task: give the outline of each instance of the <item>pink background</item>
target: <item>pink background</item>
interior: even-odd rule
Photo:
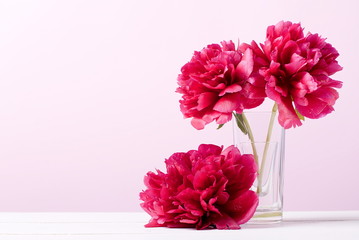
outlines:
[[[180,95],[175,93],[177,76],[181,66],[189,60],[194,50],[199,50],[208,44],[224,40],[261,41],[265,38],[266,27],[282,20],[300,21],[307,31],[318,32],[337,48],[341,55],[339,60],[344,70],[333,77],[344,82],[334,113],[320,120],[307,120],[303,126],[287,132],[287,141],[285,171],[285,210],[359,210],[358,177],[359,162],[358,65],[359,50],[358,46],[359,28],[358,1],[314,1],[310,0],[292,1],[285,0],[239,1],[182,0],[176,1],[80,1],[0,1],[0,211],[140,211],[138,194],[143,187],[143,177],[147,171],[164,168],[164,160],[174,152],[194,149],[201,143],[213,143],[227,146],[232,143],[231,124],[218,131],[213,123],[203,131],[197,131],[190,126],[189,120],[183,120],[178,103]]]

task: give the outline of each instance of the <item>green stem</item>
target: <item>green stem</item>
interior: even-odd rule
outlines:
[[[255,161],[257,165],[258,166],[259,166],[259,162],[258,155],[256,147],[253,133],[250,126],[249,122],[244,113],[242,113],[243,121],[246,126],[248,132],[248,136],[250,140],[252,148]],[[259,172],[258,173],[259,175]]]
[[[266,140],[264,149],[261,163],[259,168],[258,181],[257,192],[258,194],[262,192],[263,170],[264,171],[266,161],[270,143],[271,138],[276,115],[278,107],[276,103],[275,103],[272,109],[272,111],[270,121],[268,128]]]

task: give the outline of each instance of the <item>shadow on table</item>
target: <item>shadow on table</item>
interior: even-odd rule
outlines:
[[[343,223],[344,222],[355,222],[357,221],[359,225],[359,217],[353,217],[341,219],[334,219],[336,218],[331,219],[327,219],[318,217],[319,218],[301,219],[288,219],[284,220],[280,223],[272,224],[248,224],[242,225],[243,230],[244,229],[259,228],[279,228],[291,226],[304,226],[309,224],[311,225],[316,224],[327,223],[331,223],[335,224],[337,222]]]

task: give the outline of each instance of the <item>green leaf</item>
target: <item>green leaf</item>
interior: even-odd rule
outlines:
[[[305,119],[305,117],[298,112],[296,108],[295,111],[300,120],[304,121]]]
[[[225,125],[223,124],[219,124],[217,128],[217,130],[223,127]]]
[[[246,135],[248,134],[248,130],[244,121],[243,116],[242,114],[233,113],[234,116],[236,120],[237,125],[244,134]]]

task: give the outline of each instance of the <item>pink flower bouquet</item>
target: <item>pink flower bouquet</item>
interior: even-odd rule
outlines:
[[[336,49],[318,34],[307,33],[305,36],[301,24],[281,21],[275,25],[268,27],[265,42],[258,44],[253,41],[249,44],[243,43],[237,46],[231,41],[224,41],[219,44],[211,44],[200,51],[196,51],[190,61],[183,66],[179,75],[177,92],[181,94],[180,108],[185,118],[192,118],[191,123],[193,127],[199,130],[214,121],[221,127],[234,117],[238,127],[250,140],[254,154],[242,154],[234,145],[224,149],[214,145],[200,145],[198,150],[173,154],[166,162],[167,172],[148,173],[145,177],[146,190],[140,193],[141,206],[152,218],[146,227],[194,227],[198,229],[213,227],[220,229],[237,229],[251,218],[255,212],[262,192],[261,185],[263,168],[277,112],[279,124],[285,129],[302,125],[304,118],[317,119],[325,116],[334,110],[334,105],[339,96],[335,88],[341,88],[342,83],[330,77],[342,69],[336,60],[339,55]],[[260,106],[267,99],[274,101],[261,165],[259,164],[254,137],[248,120],[242,111]],[[258,182],[257,193],[250,190],[256,178]]]
[[[184,65],[178,78],[179,85],[177,92],[183,94],[179,105],[185,118],[192,118],[191,124],[197,129],[203,129],[205,125],[213,121],[221,125],[231,120],[232,115],[242,114],[244,109],[249,109],[259,106],[267,96],[275,102],[274,110],[279,112],[278,122],[286,129],[300,125],[304,117],[315,119],[325,116],[334,110],[333,106],[338,98],[338,94],[335,88],[340,88],[343,84],[339,81],[333,80],[330,76],[342,69],[336,59],[339,55],[336,49],[317,34],[308,33],[305,37],[301,25],[282,21],[275,25],[268,27],[266,41],[259,45],[254,41],[250,44],[242,43],[236,49],[233,42],[222,42],[222,46],[214,44],[208,46],[199,52],[195,52],[190,62]]]
[[[332,79],[331,76],[342,69],[336,59],[339,55],[336,49],[323,38],[316,34],[309,33],[305,35],[300,24],[282,21],[274,25],[268,27],[265,42],[258,45],[254,40],[250,44],[242,43],[236,48],[232,41],[209,45],[199,52],[195,52],[191,60],[183,66],[179,75],[177,92],[181,94],[180,108],[185,118],[192,118],[191,124],[197,129],[203,129],[205,125],[214,121],[221,127],[234,116],[238,127],[249,138],[252,143],[255,160],[259,168],[259,181],[261,181],[261,174],[264,164],[260,165],[255,144],[255,138],[252,133],[250,124],[243,111],[257,107],[263,103],[266,98],[274,101],[262,161],[265,162],[272,131],[277,112],[279,124],[285,129],[302,125],[304,118],[317,119],[325,116],[334,110],[334,105],[339,96],[335,88],[341,88],[342,82]],[[260,182],[257,192],[261,192]]]

